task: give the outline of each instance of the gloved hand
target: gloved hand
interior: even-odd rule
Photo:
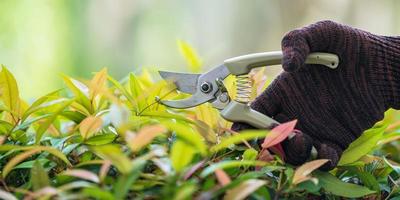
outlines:
[[[303,164],[309,157],[313,144],[318,152],[318,158],[331,160],[320,169],[329,170],[336,166],[344,149],[367,129],[383,118],[385,111],[390,108],[400,109],[400,37],[379,36],[374,34],[330,21],[322,21],[306,27],[294,30],[286,34],[282,40],[283,61],[282,62],[284,70],[271,84],[266,90],[251,103],[252,108],[281,122],[298,119],[297,129],[301,131],[293,138],[282,143],[286,156],[287,162],[296,165]],[[326,52],[335,54],[339,56],[339,67],[333,70],[326,67],[304,64],[305,59],[310,52]],[[232,129],[236,131],[253,127],[240,123],[234,123]]]

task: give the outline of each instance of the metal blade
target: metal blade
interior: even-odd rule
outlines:
[[[164,100],[160,101],[160,103],[169,107],[176,108],[181,108],[179,109],[185,108],[189,108],[194,107],[198,105],[202,104],[210,100],[211,97],[207,95],[197,93],[188,98],[184,99],[176,100]]]
[[[160,76],[164,79],[173,81],[175,85],[176,85],[178,90],[183,92],[192,94],[196,93],[197,89],[197,88],[198,79],[201,74],[180,73],[175,72],[159,71]]]

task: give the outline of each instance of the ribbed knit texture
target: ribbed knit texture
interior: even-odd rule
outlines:
[[[277,77],[265,91],[252,102],[251,107],[256,110],[273,118],[280,122],[284,122],[294,119],[298,119],[297,129],[303,132],[291,141],[285,141],[283,145],[286,153],[288,162],[296,165],[305,162],[309,156],[309,147],[312,143],[318,150],[318,157],[331,159],[331,163],[325,165],[323,169],[330,169],[336,166],[343,151],[353,141],[361,135],[363,131],[371,127],[378,121],[382,119],[386,110],[391,107],[400,109],[400,38],[374,35],[368,32],[330,21],[322,21],[306,27],[292,31],[286,34],[282,40],[283,62],[284,71]],[[305,58],[311,52],[328,52],[338,55],[340,62],[338,68],[334,70],[318,65],[304,65]],[[234,123],[231,129],[238,130],[250,128],[247,124]]]

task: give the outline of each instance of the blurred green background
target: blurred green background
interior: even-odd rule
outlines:
[[[140,72],[144,67],[152,71],[156,69],[187,71],[185,62],[177,48],[177,39],[181,39],[192,45],[197,51],[207,67],[212,67],[227,58],[244,54],[265,51],[280,50],[280,38],[288,31],[324,19],[330,19],[379,34],[392,35],[400,35],[400,1],[392,0],[383,1],[349,0],[300,0],[296,1],[290,0],[198,0],[157,0],[31,0],[0,0],[0,62],[8,67],[17,79],[23,98],[30,99],[62,87],[61,73],[84,79],[90,77],[92,72],[108,67],[109,73],[117,79],[124,77],[128,72]]]

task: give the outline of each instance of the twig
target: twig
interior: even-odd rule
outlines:
[[[10,187],[9,189],[7,185],[4,180],[5,179],[0,179],[0,181],[8,193],[9,191],[10,193]]]
[[[389,174],[388,178],[393,182],[394,186],[391,191],[385,199],[386,200],[390,199],[389,198],[393,193],[398,186],[399,188],[399,186],[396,182],[396,180],[395,182]]]
[[[282,185],[281,181],[282,183],[283,171],[284,170],[280,170],[279,179],[276,191],[274,198],[274,200],[278,200],[279,198],[280,193]]]
[[[155,104],[157,104],[157,106],[160,102],[160,100],[164,98],[176,90],[177,89],[172,89],[174,90],[171,90],[165,94],[157,100],[147,106],[140,111],[137,115],[138,116],[139,116],[146,110]]]

